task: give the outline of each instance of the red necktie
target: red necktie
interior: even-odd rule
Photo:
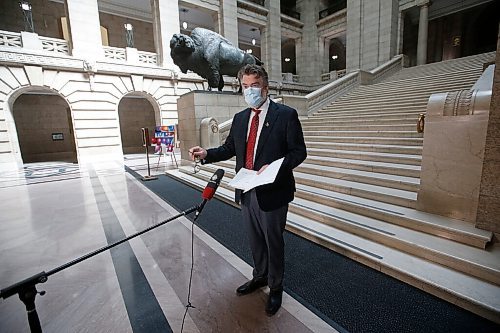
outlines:
[[[258,127],[259,123],[259,113],[262,111],[253,109],[252,111],[256,113],[255,114],[252,119],[249,133],[247,143],[246,155],[245,164],[245,168],[248,169],[252,170],[254,165],[253,166],[254,153],[257,136]]]

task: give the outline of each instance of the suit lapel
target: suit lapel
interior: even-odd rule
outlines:
[[[237,141],[235,137],[235,142],[241,142],[244,144],[244,148],[242,151],[242,156],[238,156],[243,159],[243,164],[244,162],[246,150],[247,137],[249,118],[250,120],[251,109],[247,108],[244,112],[242,119],[240,124],[238,124],[239,128],[238,132],[238,139]]]
[[[262,152],[264,146],[269,137],[269,135],[276,121],[278,114],[278,109],[277,104],[270,100],[269,108],[259,137],[255,159],[255,162],[259,156]]]

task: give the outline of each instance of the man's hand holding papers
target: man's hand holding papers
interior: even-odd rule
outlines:
[[[236,175],[229,183],[229,185],[235,188],[240,189],[246,192],[258,186],[273,183],[283,162],[284,157],[273,162],[266,167],[259,175],[257,171],[241,168],[240,170]]]

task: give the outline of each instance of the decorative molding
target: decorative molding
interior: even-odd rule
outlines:
[[[447,92],[443,110],[443,116],[452,116],[467,115],[471,114],[471,110],[473,90],[462,90],[461,91]]]
[[[0,48],[0,62],[35,65],[61,69],[76,69],[83,70],[83,60],[71,57],[57,56],[45,54],[30,53],[22,52],[18,52],[11,50],[8,51],[1,47]]]

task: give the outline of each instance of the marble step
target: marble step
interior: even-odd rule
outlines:
[[[476,277],[500,286],[500,262],[496,263],[494,261],[497,257],[484,249],[480,249],[448,240],[435,235],[425,233],[368,217],[303,199],[297,198],[289,208],[290,212],[313,220],[378,243],[419,257]]]
[[[378,130],[401,131],[409,131],[416,130],[416,123],[408,123],[402,122],[398,124],[368,124],[364,125],[360,124],[345,125],[331,124],[326,124],[322,125],[316,124],[303,124],[303,130],[312,131],[337,130],[343,131],[356,130]]]
[[[433,235],[438,235],[444,239],[451,240],[480,249],[484,250],[492,238],[491,232],[475,228],[474,226],[463,221],[441,216],[419,211],[414,209],[380,202],[376,200],[361,198],[353,195],[334,192],[305,185],[298,184],[297,189],[296,196],[305,200],[331,207],[392,224],[409,229]],[[221,185],[233,190],[227,184],[234,176],[234,165],[220,162],[215,164],[203,166],[199,174],[193,174],[191,167],[180,167],[181,172],[192,176],[199,177],[207,180],[219,167],[225,170],[225,180],[226,184]]]
[[[419,179],[414,177],[408,177],[396,175],[391,175],[380,173],[343,168],[318,165],[306,163],[303,163],[295,169],[296,175],[299,173],[339,179],[346,181],[359,182],[357,183],[374,185],[396,189],[413,192],[417,191],[419,187]],[[234,170],[234,161],[228,160],[230,161],[219,162],[218,165],[228,168],[228,170]]]
[[[374,84],[366,85],[361,86],[361,89],[366,89],[366,91],[370,91],[374,89],[396,89],[409,91],[414,90],[417,92],[422,91],[427,91],[431,89],[449,86],[450,87],[459,87],[462,85],[466,85],[480,77],[482,71],[474,70],[465,71],[462,73],[448,73],[428,75],[419,77],[415,77],[404,79],[385,80]]]
[[[304,136],[306,142],[310,141],[319,142],[344,143],[357,144],[357,143],[368,144],[374,144],[397,145],[402,145],[417,146],[421,147],[423,143],[423,138],[397,138],[375,137],[346,137],[324,136]]]
[[[417,120],[420,114],[426,112],[416,111],[403,111],[401,112],[390,110],[375,114],[361,115],[337,115],[334,113],[320,115],[314,114],[305,119],[315,121],[335,122],[339,120],[342,121],[348,121],[352,120],[354,121],[377,120],[382,120],[396,117],[401,118]]]
[[[371,161],[389,163],[405,164],[414,165],[421,165],[421,155],[396,154],[392,153],[367,152],[359,151],[334,150],[326,149],[322,149],[312,148],[307,150],[308,155],[310,156],[331,157],[347,159],[367,161]]]
[[[413,191],[404,190],[377,185],[373,185],[365,183],[319,175],[306,172],[301,172],[296,169],[294,175],[297,185],[302,184],[326,190],[353,195],[363,198],[372,199],[401,206],[414,208],[417,194]],[[223,166],[226,170],[227,177],[234,177],[234,160],[221,162],[216,165]],[[212,166],[208,165],[204,169],[211,170]],[[354,173],[350,176],[354,178]],[[380,176],[379,175],[379,180],[381,183]]]
[[[401,97],[411,98],[413,96],[417,97],[417,99],[434,93],[467,89],[471,88],[480,75],[476,77],[448,78],[448,81],[444,82],[434,82],[430,80],[411,80],[411,85],[407,82],[393,81],[361,86],[353,90],[349,93],[339,98],[339,102],[349,98],[360,101],[363,98],[374,98],[378,95],[382,101],[387,98],[390,99]]]
[[[296,197],[323,204],[327,206],[358,214],[407,228],[431,234],[436,234],[441,237],[474,247],[482,249],[486,248],[487,243],[491,241],[491,233],[480,229],[474,228],[472,224],[463,221],[432,214],[401,206],[385,203],[375,200],[357,197],[352,195],[334,192],[306,185],[297,185]]]
[[[351,137],[380,137],[403,138],[422,138],[424,134],[414,131],[392,131],[384,130],[376,131],[364,130],[338,131],[334,130],[312,131],[304,130],[303,132],[304,136],[314,136]]]
[[[295,171],[312,175],[316,175],[325,177],[334,178],[366,184],[376,185],[386,187],[408,191],[416,192],[419,188],[419,179],[417,178],[394,175],[365,171],[318,165],[305,163],[303,163],[295,169]]]
[[[362,144],[358,143],[356,144],[344,143],[322,142],[318,142],[306,140],[307,149],[308,148],[326,149],[339,150],[364,151],[370,152],[389,153],[399,154],[420,155],[422,154],[422,147],[416,146],[392,145]]]
[[[466,273],[496,284],[500,284],[500,262],[496,263],[495,258],[487,251],[451,241],[447,239],[413,229],[409,229],[399,225],[343,210],[316,202],[297,197],[290,206],[289,211],[315,221],[326,224],[345,231],[399,250],[404,251]],[[207,180],[219,166],[215,165],[205,167],[203,171],[197,174],[197,177]],[[234,172],[226,168],[226,180],[234,177]],[[231,189],[226,182],[221,186]]]
[[[419,106],[426,105],[426,99],[428,98],[428,94],[422,94],[422,96],[411,95],[407,96],[386,96],[380,100],[378,100],[374,97],[368,96],[364,96],[362,100],[351,98],[340,99],[325,107],[323,110],[336,106],[348,107],[350,106],[361,107],[365,105],[377,105],[381,107],[390,107],[394,105],[405,106]]]
[[[384,117],[377,117],[373,119],[350,119],[348,120],[338,119],[318,118],[320,117],[313,118],[309,118],[301,119],[302,126],[309,125],[329,125],[333,126],[338,125],[342,126],[345,125],[353,125],[357,124],[362,125],[367,125],[390,124],[398,124],[411,122],[413,124],[415,123],[419,116],[413,113],[413,114],[383,118]]]
[[[385,81],[400,80],[404,79],[409,80],[415,77],[419,77],[433,75],[448,74],[458,72],[468,72],[471,74],[482,71],[483,64],[495,60],[495,52],[490,52],[479,55],[475,55],[470,57],[465,57],[457,59],[448,60],[437,63],[427,64],[413,67],[405,68],[391,76]]]
[[[446,300],[487,318],[498,318],[500,314],[500,287],[469,275],[384,245],[355,235],[289,212],[286,229],[290,231],[366,265]],[[202,189],[206,186],[207,178],[196,178],[191,174],[185,174],[178,170],[172,170],[167,173],[190,185]],[[221,186],[216,193],[216,197],[236,206],[234,202],[234,194],[231,189]],[[498,258],[498,249],[489,250]],[[208,178],[212,174],[206,173]],[[222,183],[227,183],[226,178]]]
[[[391,111],[398,113],[399,112],[409,112],[416,111],[425,112],[427,104],[427,98],[426,101],[418,105],[401,105],[398,103],[393,103],[389,105],[379,105],[374,103],[370,104],[366,103],[362,105],[358,105],[348,104],[345,105],[334,103],[318,111],[316,114],[323,115],[333,113],[344,115],[350,115],[367,114],[384,112]]]
[[[500,322],[500,287],[471,275],[414,255],[344,231],[340,229],[320,223],[299,215],[289,213],[286,229],[298,235],[332,250],[354,260],[447,301],[493,321]],[[500,259],[499,248],[495,248],[493,251],[497,261]]]
[[[360,183],[356,181],[352,181],[316,175],[300,172],[294,172],[296,183],[299,184],[306,185],[340,193],[344,193],[363,198],[376,200],[382,202],[398,205],[405,207],[415,208],[416,206],[417,193],[416,192],[397,189],[383,186]]]
[[[328,166],[349,169],[387,174],[418,178],[420,177],[421,167],[416,165],[403,164],[389,163],[370,161],[354,160],[330,157],[308,156],[305,161],[305,163],[313,164],[323,166]]]

